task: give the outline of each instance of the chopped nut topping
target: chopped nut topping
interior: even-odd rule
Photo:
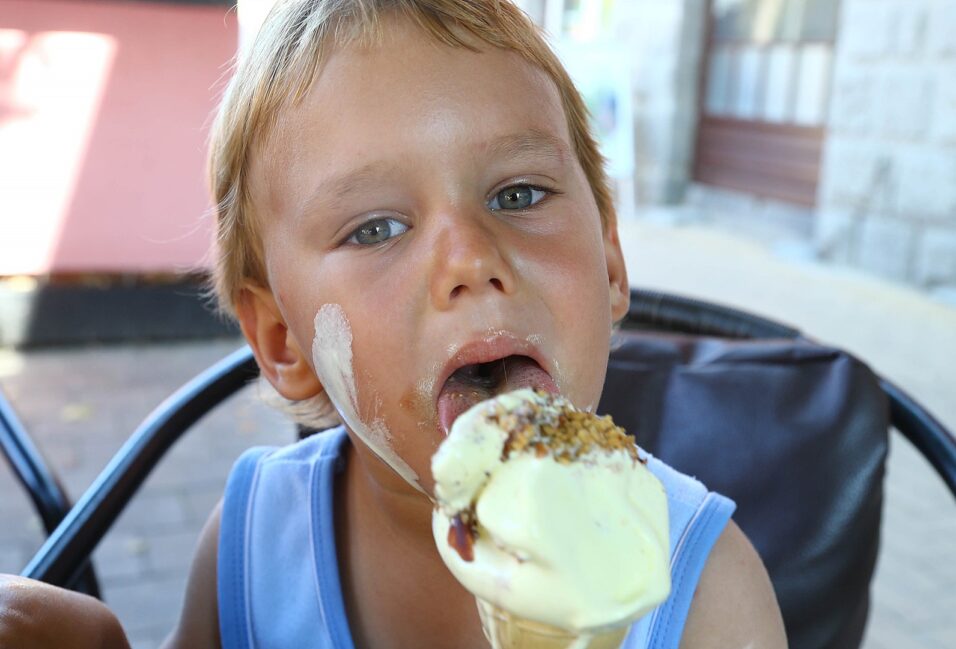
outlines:
[[[510,432],[502,453],[502,459],[507,459],[512,453],[533,452],[536,457],[550,455],[561,464],[567,464],[594,450],[615,451],[623,449],[636,461],[644,461],[638,455],[636,445],[620,426],[616,426],[609,415],[602,417],[576,409],[565,399],[537,391],[541,401],[524,403],[510,411],[499,404],[487,417],[501,428]]]

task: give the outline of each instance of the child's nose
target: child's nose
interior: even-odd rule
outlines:
[[[436,238],[433,250],[431,288],[432,300],[438,309],[449,309],[458,301],[469,296],[481,296],[487,293],[511,294],[515,287],[515,275],[502,244],[489,224],[481,222],[490,218],[487,214],[469,216],[457,215],[448,219]]]

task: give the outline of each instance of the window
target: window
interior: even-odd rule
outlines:
[[[830,90],[833,50],[838,24],[839,0],[710,0],[710,20],[701,109],[694,174],[698,181],[807,206],[814,205]]]

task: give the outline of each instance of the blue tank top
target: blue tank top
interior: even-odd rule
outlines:
[[[296,647],[331,649],[354,649],[344,605],[335,546],[333,491],[335,476],[344,469],[344,449],[349,439],[341,426],[286,447],[249,449],[237,462],[228,479],[222,512],[218,553],[218,601],[222,649],[285,649]],[[650,456],[648,467],[663,483],[668,496],[672,592],[661,605],[632,625],[622,649],[677,649],[696,586],[713,545],[725,527],[736,505],[729,499],[706,490],[703,485]]]

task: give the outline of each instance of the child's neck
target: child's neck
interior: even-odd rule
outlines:
[[[345,471],[336,484],[336,537],[343,594],[356,647],[471,646],[488,648],[481,632],[473,596],[458,583],[444,565],[435,547],[431,531],[432,505],[424,495],[409,488],[376,458],[349,446]]]
[[[419,487],[410,485],[390,467],[368,449],[349,445],[346,473],[350,476],[349,484],[354,495],[361,498],[364,507],[373,509],[377,514],[376,519],[389,529],[390,533],[413,539],[420,544],[425,537],[430,541],[421,547],[431,547],[431,527],[432,503]]]

